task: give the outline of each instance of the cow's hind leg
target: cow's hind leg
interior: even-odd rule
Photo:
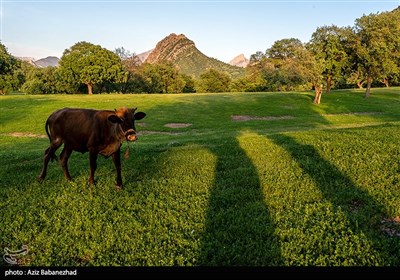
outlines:
[[[64,172],[64,175],[67,180],[71,180],[71,177],[68,168],[68,160],[72,152],[72,150],[65,144],[64,143],[64,147],[62,151],[60,156],[60,160],[61,166]]]
[[[56,139],[52,141],[51,142],[50,146],[46,149],[45,153],[43,167],[40,176],[37,178],[40,183],[45,179],[47,172],[47,167],[50,160],[56,158],[55,153],[58,148],[62,145],[62,140],[60,139]]]
[[[89,183],[90,185],[94,185],[95,183],[94,176],[97,166],[97,160],[98,154],[97,152],[89,151],[90,167],[90,172]]]

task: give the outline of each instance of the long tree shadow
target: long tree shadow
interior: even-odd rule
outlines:
[[[291,137],[286,135],[278,134],[268,136],[274,143],[284,148],[299,165],[312,179],[321,192],[324,198],[331,202],[333,206],[337,210],[343,211],[350,224],[351,229],[354,233],[365,235],[372,246],[384,261],[384,263],[399,263],[395,260],[391,260],[391,252],[398,250],[399,246],[393,239],[383,234],[381,227],[381,222],[387,215],[385,212],[384,206],[377,202],[367,191],[360,188],[345,174],[338,169],[335,165],[324,159],[312,145],[301,144]]]
[[[218,266],[236,266],[279,265],[283,264],[278,237],[274,234],[275,228],[263,196],[258,172],[239,144],[238,140],[233,137],[227,137],[215,146],[208,147],[217,157],[214,186],[210,191],[205,226],[205,233],[201,243],[199,265]]]

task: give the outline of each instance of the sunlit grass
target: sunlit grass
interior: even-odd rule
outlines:
[[[400,252],[400,165],[400,90],[396,89],[375,89],[370,99],[364,99],[362,92],[346,90],[323,95],[321,106],[312,105],[312,93],[260,93],[152,95],[38,96],[4,96],[0,98],[0,207],[0,248],[19,249],[26,244],[30,252],[19,259],[21,265],[72,266],[198,266],[240,265],[253,266],[321,266],[400,266]],[[118,193],[115,189],[115,172],[112,160],[99,157],[95,186],[88,186],[89,166],[88,154],[73,153],[69,162],[73,182],[65,181],[59,164],[50,162],[47,179],[41,184],[35,181],[41,170],[43,153],[48,145],[48,139],[36,137],[44,134],[44,123],[50,112],[63,107],[113,109],[121,106],[133,106],[148,114],[137,127],[142,133],[136,143],[130,145],[130,158],[122,161],[124,189]],[[258,117],[292,115],[293,119],[233,121],[233,114]],[[171,122],[193,124],[185,128],[169,128],[164,125]],[[15,137],[14,132],[25,133],[27,137]],[[122,153],[128,147],[124,143]]]

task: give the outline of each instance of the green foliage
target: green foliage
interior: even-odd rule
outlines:
[[[33,78],[24,83],[24,84],[21,89],[24,92],[28,94],[41,94],[45,93],[45,87],[43,81],[37,78]]]
[[[393,10],[395,11],[376,14],[364,15],[363,17],[356,19],[354,30],[357,36],[351,43],[352,51],[357,54],[358,61],[358,65],[365,74],[367,81],[367,86],[366,95],[368,97],[373,79],[388,79],[399,74],[400,62],[400,10]]]
[[[350,28],[340,28],[334,25],[330,26],[318,27],[316,31],[312,35],[312,37],[307,47],[311,50],[316,59],[322,66],[322,73],[326,82],[327,91],[329,92],[335,82],[339,82],[342,78],[342,74],[348,60],[345,48],[345,43],[351,33]]]
[[[12,90],[17,89],[21,81],[21,75],[17,71],[20,66],[20,62],[10,54],[8,52],[7,48],[0,42],[0,94],[2,95]]]
[[[129,73],[124,92],[135,92],[139,93],[143,92],[150,93],[171,93],[192,92],[194,80],[188,76],[180,73],[177,68],[170,62],[165,62],[152,64],[148,63],[139,64],[135,63],[132,60],[126,64]]]
[[[277,41],[275,41],[273,45],[266,52],[266,57],[269,58],[276,59],[281,61],[285,61],[287,59],[292,59],[296,57],[299,49],[303,48],[303,44],[299,39],[295,38],[288,38],[286,39],[281,39]]]
[[[21,89],[24,92],[30,94],[51,94],[58,93],[62,90],[59,88],[60,82],[60,78],[57,71],[58,71],[56,67],[48,67],[44,68],[32,68],[27,72],[26,77],[27,81],[23,85]]]
[[[0,222],[2,247],[18,250],[24,245],[29,246],[28,254],[18,259],[21,266],[259,266],[267,267],[308,266],[366,266],[398,267],[400,263],[400,247],[398,218],[400,214],[399,174],[400,140],[399,88],[374,89],[370,99],[364,99],[360,90],[332,91],[318,107],[310,102],[313,94],[293,92],[278,93],[138,95],[79,95],[3,96],[1,100],[0,129]],[[64,178],[60,166],[55,162],[49,164],[48,177],[41,185],[35,181],[40,172],[44,151],[49,144],[48,138],[39,138],[45,134],[44,125],[47,116],[56,109],[68,106],[88,108],[113,109],[122,104],[137,107],[148,115],[137,124],[140,139],[130,146],[131,158],[122,160],[122,172],[125,188],[118,192],[114,189],[115,171],[112,160],[99,157],[95,186],[88,186],[89,164],[88,154],[72,153],[69,165],[73,181],[68,183]],[[192,123],[189,128],[169,128],[164,125],[173,122]],[[233,121],[232,116],[254,117],[246,121]],[[122,152],[128,147],[124,142]]]
[[[302,44],[300,40],[293,38],[277,40],[267,52],[264,56],[260,52],[252,57],[248,71],[248,75],[255,86],[253,86],[253,90],[272,91],[306,90],[310,90],[314,86],[320,84],[321,74],[321,62],[317,62],[313,54]]]
[[[152,54],[145,60],[150,63],[158,63],[168,61],[173,62],[175,66],[179,69],[180,73],[194,77],[195,79],[199,79],[201,74],[210,69],[214,69],[218,71],[227,73],[232,78],[239,78],[244,76],[244,69],[240,67],[236,67],[205,55],[197,49],[193,41],[189,40],[186,36],[182,35],[171,34],[158,43],[160,44],[158,48],[156,46],[157,53],[151,58]]]
[[[120,58],[114,53],[98,45],[96,45],[86,42],[78,42],[70,48],[65,50],[59,62],[60,68],[59,67],[60,74],[66,86],[64,86],[64,90],[76,89],[81,84],[86,84],[88,87],[89,94],[91,94],[93,85],[105,82],[120,82],[127,78],[127,73],[123,68]]]
[[[304,45],[299,39],[289,38],[278,40],[264,53],[259,51],[251,55],[249,65],[245,68],[235,67],[204,55],[195,47],[194,43],[182,35],[172,34],[162,41],[158,53],[153,56],[154,64],[142,63],[138,57],[122,47],[113,52],[87,42],[79,42],[64,52],[59,69],[46,73],[41,70],[34,70],[25,62],[21,62],[12,57],[4,46],[0,44],[0,93],[21,89],[30,94],[47,93],[84,93],[88,92],[153,93],[205,92],[238,91],[244,92],[304,90],[315,90],[314,102],[319,104],[323,90],[329,92],[331,88],[349,88],[357,86],[361,88],[367,84],[367,97],[372,86],[391,86],[400,84],[400,9],[394,11],[367,15],[357,19],[354,27],[321,26],[316,29],[308,43]]]
[[[226,63],[220,61],[214,58],[210,58],[206,56],[200,52],[194,52],[190,57],[182,55],[177,59],[176,64],[179,68],[181,72],[187,75],[192,76],[198,79],[200,78],[201,74],[205,72],[209,69],[214,69],[219,72],[223,72],[228,74],[232,78],[239,78],[244,76],[244,69],[240,67],[233,66]]]
[[[214,69],[211,69],[207,71],[200,75],[200,78],[196,87],[196,91],[199,92],[228,92],[230,89],[231,78],[230,77],[227,73],[220,72]]]
[[[181,76],[184,82],[184,86],[182,90],[183,93],[192,93],[196,92],[195,87],[195,81],[193,77],[185,74],[181,74]]]

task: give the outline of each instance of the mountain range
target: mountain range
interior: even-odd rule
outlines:
[[[198,50],[194,42],[182,34],[179,35],[172,33],[156,44],[155,48],[137,55],[141,62],[145,62],[151,64],[163,62],[172,62],[182,73],[199,78],[202,73],[209,69],[213,69],[227,73],[233,78],[243,77],[244,73],[244,67],[246,67],[248,63],[248,59],[242,54],[238,55],[228,63],[225,63],[219,60],[207,56]],[[59,58],[52,56],[36,60],[30,57],[20,57],[19,59],[27,61],[33,65],[42,68],[50,66],[58,66]]]
[[[244,75],[244,69],[241,67],[235,66],[207,56],[197,49],[195,43],[182,34],[179,35],[172,33],[157,43],[156,47],[150,52],[144,62],[151,63],[157,63],[165,61],[171,62],[178,67],[179,71],[185,74],[194,76],[195,78],[199,78],[202,73],[209,69],[214,69],[219,71],[228,73],[233,78],[237,78]]]
[[[57,57],[51,56],[48,57],[36,60],[34,58],[30,57],[19,57],[17,58],[23,61],[26,61],[34,66],[38,67],[39,68],[43,68],[51,66],[52,67],[58,67],[59,60],[61,60]]]

